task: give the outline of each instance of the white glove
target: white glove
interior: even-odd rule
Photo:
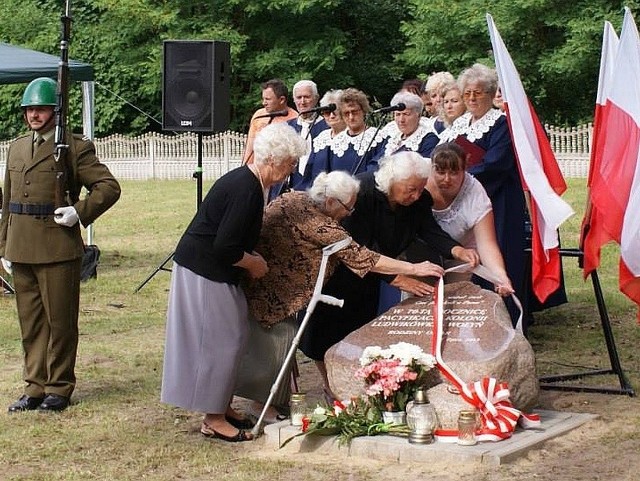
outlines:
[[[6,272],[7,274],[12,275],[12,262],[2,257],[0,260],[2,264],[2,266]]]
[[[68,227],[72,227],[79,221],[79,217],[74,207],[72,206],[58,207],[54,212],[54,219],[57,224],[62,225]]]

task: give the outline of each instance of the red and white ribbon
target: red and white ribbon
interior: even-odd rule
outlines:
[[[456,388],[464,400],[479,411],[481,419],[481,425],[476,432],[476,437],[481,441],[497,441],[511,437],[518,423],[525,428],[531,428],[540,426],[540,419],[538,415],[526,415],[511,405],[509,398],[510,394],[507,383],[499,382],[494,378],[487,377],[467,385],[455,372],[448,367],[442,357],[444,289],[444,281],[440,278],[435,292],[433,309],[434,331],[432,338],[431,353],[436,359],[438,368],[443,376]],[[434,434],[436,439],[443,442],[455,442],[458,434],[457,430],[436,430]]]

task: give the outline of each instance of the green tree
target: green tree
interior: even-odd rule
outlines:
[[[555,123],[586,121],[592,117],[596,90],[604,20],[610,20],[619,31],[622,21],[624,4],[630,5],[638,2],[628,2],[597,0],[577,0],[570,2],[554,0],[527,0],[495,1],[487,0],[443,1],[410,0],[413,17],[402,24],[401,29],[407,37],[407,47],[397,60],[410,66],[432,71],[447,70],[456,75],[475,62],[492,64],[491,47],[485,17],[485,13],[491,13],[519,72],[528,95],[545,121]]]
[[[403,80],[443,69],[456,74],[476,61],[492,62],[485,13],[491,13],[520,73],[528,93],[543,119],[552,123],[589,120],[593,112],[603,21],[608,19],[619,29],[622,19],[622,1],[578,0],[567,2],[556,0],[428,0],[371,0],[365,3],[352,0],[73,0],[71,58],[92,64],[96,80],[96,135],[102,136],[114,133],[135,134],[160,128],[162,85],[162,41],[173,39],[208,39],[228,41],[231,46],[232,70],[232,129],[243,131],[260,100],[260,82],[277,76],[290,86],[301,78],[315,79],[321,92],[331,88],[358,87],[379,103],[387,103]],[[60,15],[64,4],[63,0],[4,0],[0,15],[0,40],[58,56]],[[0,89],[0,137],[7,139],[24,130],[17,105],[24,86],[5,86]],[[80,93],[77,85],[72,89],[71,124],[80,127]],[[640,3],[636,0],[626,2],[632,9]]]

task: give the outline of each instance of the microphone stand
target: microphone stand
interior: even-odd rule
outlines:
[[[293,172],[289,177],[287,182],[284,182],[280,184],[275,194],[274,198],[279,196],[286,192],[292,188],[292,180]],[[311,131],[317,120],[320,114],[319,112],[313,112],[313,116],[308,129],[304,137],[305,142],[307,142],[310,136]],[[313,149],[313,138],[311,144],[311,149]],[[311,153],[309,151],[309,156]]]
[[[381,130],[383,117],[379,121],[375,131],[367,147],[363,153],[359,158],[354,169],[352,170],[351,174],[356,175],[368,153],[369,153],[371,147],[380,130]],[[365,128],[363,136],[367,129]]]

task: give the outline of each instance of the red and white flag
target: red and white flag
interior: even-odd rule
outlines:
[[[585,240],[585,253],[600,249],[602,239],[612,239],[619,243],[621,250],[619,269],[620,290],[640,306],[640,165],[638,159],[640,152],[640,40],[637,28],[629,9],[625,7],[625,15],[617,53],[614,64],[614,73],[602,113],[602,131],[598,141],[595,163],[590,172],[591,187],[590,198],[594,211],[601,213],[596,224],[592,224]],[[640,323],[640,309],[637,317]]]
[[[545,132],[532,106],[527,97],[518,73],[491,16],[487,13],[487,20],[497,70],[514,147],[519,166],[524,189],[530,193],[530,203],[532,227],[532,286],[537,298],[542,302],[560,286],[561,268],[557,228],[575,212],[560,196],[566,189],[566,185]]]
[[[619,42],[618,36],[610,22],[606,21],[604,27],[597,95],[594,116],[594,124],[592,136],[590,165],[587,186],[591,188],[593,175],[599,168],[599,160],[602,154],[603,139],[605,134],[603,127],[605,123],[604,116],[604,107],[610,91],[614,73],[614,68]],[[603,217],[607,214],[602,212],[589,201],[582,224],[580,246],[584,254],[583,274],[585,279],[600,263],[601,246],[614,239],[601,227]]]

